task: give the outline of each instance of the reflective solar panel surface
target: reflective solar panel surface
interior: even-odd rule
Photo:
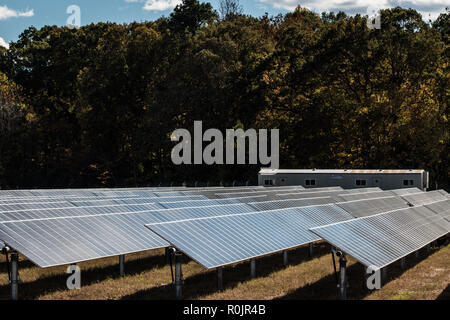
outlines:
[[[345,201],[338,195],[342,193],[342,191],[341,191],[319,191],[315,192],[297,192],[281,193],[277,193],[277,198],[281,200],[294,199],[301,199],[319,197],[330,197],[337,202],[340,201]],[[274,199],[272,200],[276,200],[278,199]]]
[[[389,190],[392,192],[396,194],[397,195],[403,195],[419,193],[423,193],[424,191],[416,187],[412,188],[408,188],[400,189]]]
[[[449,199],[450,199],[450,194],[444,190],[442,189],[436,191],[438,192],[442,195]]]
[[[251,212],[255,209],[245,204],[230,204],[209,207],[189,208],[147,211],[139,212],[120,212],[116,211],[105,214],[37,219],[6,222],[0,223],[0,238],[10,246],[24,255],[40,267],[48,267],[128,253],[153,249],[168,246],[166,242],[149,231],[143,224],[192,219],[219,215],[221,216]],[[76,208],[78,214],[82,208]],[[89,210],[86,214],[93,214]],[[105,210],[105,206],[99,210]]]
[[[243,197],[234,198],[220,199],[196,200],[179,201],[167,202],[161,203],[162,206],[166,208],[177,208],[207,206],[226,204],[246,203],[257,200],[261,201],[267,198],[264,194],[263,196]]]
[[[310,230],[334,246],[342,250],[353,257],[366,266],[371,266],[377,268],[381,268],[419,249],[446,234],[450,228],[450,223],[434,213],[430,210],[424,207],[413,207],[409,208],[393,211],[372,216],[355,219],[322,227],[313,228]]]
[[[248,203],[256,209],[261,211],[266,210],[272,210],[285,208],[289,208],[307,206],[333,203],[336,201],[330,197],[320,197],[316,198],[298,199],[277,200],[257,202]]]
[[[355,217],[362,217],[395,210],[409,207],[406,201],[400,197],[388,197],[384,198],[380,198],[370,199],[358,200],[347,202],[337,203],[337,205],[345,210]]]
[[[445,200],[437,202],[434,202],[427,205],[424,206],[442,217],[449,221],[450,221],[450,198],[449,200]]]
[[[345,200],[343,201],[349,201],[366,199],[377,198],[392,196],[396,196],[393,192],[389,191],[382,191],[380,192],[369,192],[365,193],[345,194],[340,194],[339,196]]]
[[[146,224],[147,227],[161,236],[177,248],[205,267],[210,268],[226,265],[250,259],[256,257],[288,249],[318,240],[319,238],[308,231],[310,227],[332,222],[343,221],[351,217],[345,211],[335,205],[323,205],[325,206],[284,209],[244,214],[232,215],[157,224]]]
[[[367,188],[363,188],[351,189],[343,190],[342,194],[346,194],[361,193],[372,192],[376,192],[383,191],[381,188],[377,187],[371,187]]]
[[[131,205],[115,205],[107,206],[103,205],[99,206],[77,207],[53,208],[16,211],[4,212],[0,213],[0,222],[39,219],[44,219],[62,217],[73,217],[80,216],[101,215],[109,214],[130,213],[160,209],[162,208],[158,204],[150,203],[149,204]]]
[[[169,244],[154,234],[147,232],[143,226],[144,222],[134,215],[110,215],[108,216],[100,216],[78,217],[10,222],[0,224],[0,238],[10,246],[24,255],[41,268],[73,263],[88,260],[165,247]]]
[[[326,187],[312,188],[308,188],[303,191],[305,192],[311,192],[328,191],[340,191],[345,190],[341,187],[339,186],[336,186],[332,187]]]
[[[423,205],[438,201],[446,200],[447,198],[439,192],[437,191],[429,191],[431,192],[426,192],[415,194],[406,195],[402,196],[402,198],[416,206]]]

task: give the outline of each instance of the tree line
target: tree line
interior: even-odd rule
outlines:
[[[203,120],[203,128],[217,128],[223,132],[227,129],[280,128],[280,168],[423,168],[430,171],[432,179],[442,186],[449,186],[449,45],[450,23],[448,10],[433,22],[423,20],[417,11],[398,7],[381,11],[381,29],[369,29],[364,15],[347,16],[344,12],[317,14],[300,7],[286,15],[254,17],[245,14],[235,0],[224,1],[218,14],[209,3],[200,3],[196,0],[184,0],[169,16],[153,21],[127,24],[97,23],[75,29],[53,26],[27,28],[8,50],[0,47],[0,187],[7,188],[168,185],[172,182],[199,181],[216,184],[220,181],[256,182],[259,167],[254,165],[204,165],[176,166],[171,161],[171,133],[178,128],[192,129],[195,120]]]

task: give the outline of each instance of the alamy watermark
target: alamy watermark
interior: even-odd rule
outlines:
[[[380,11],[378,6],[373,5],[369,5],[366,11],[367,17],[368,15],[367,22],[367,27],[370,29],[381,29],[381,16]]]
[[[66,284],[68,289],[71,290],[76,289],[80,289],[81,287],[81,270],[78,266],[73,264],[73,265],[68,266],[66,273],[71,275],[67,278]]]
[[[381,287],[381,274],[380,269],[374,266],[368,266],[366,270],[367,277],[366,280],[366,285],[369,290],[379,290]]]
[[[71,5],[66,9],[66,13],[71,15],[67,18],[66,24],[69,29],[73,29],[75,28],[77,29],[81,27],[81,10],[79,6],[75,5]]]
[[[270,129],[270,157],[268,153],[268,129],[260,129],[258,133],[255,129],[249,129],[245,131],[242,129],[227,129],[225,133],[225,140],[221,131],[217,129],[209,129],[203,132],[202,121],[195,121],[193,140],[190,132],[185,129],[178,129],[173,132],[171,136],[171,141],[180,142],[172,148],[171,157],[172,161],[175,165],[186,164],[205,164],[209,165],[218,164],[235,164],[235,148],[236,152],[237,164],[246,164],[246,156],[248,153],[248,164],[260,164],[269,166],[276,169],[279,167],[279,129]],[[203,150],[203,142],[211,142],[206,146]],[[246,141],[248,141],[248,149],[246,152]],[[225,160],[224,157],[224,139],[225,141]]]

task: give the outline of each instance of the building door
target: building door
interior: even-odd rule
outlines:
[[[381,178],[379,177],[373,177],[372,180],[372,187],[380,187],[381,183]]]

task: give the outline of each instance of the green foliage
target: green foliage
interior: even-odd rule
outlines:
[[[396,8],[382,11],[382,29],[367,29],[366,18],[358,15],[350,17],[341,12],[318,15],[300,7],[284,16],[256,18],[240,14],[238,2],[228,1],[233,13],[220,20],[210,4],[192,0],[185,0],[168,17],[149,22],[128,24],[99,23],[72,30],[53,26],[26,29],[9,50],[0,49],[0,90],[3,130],[0,148],[0,183],[2,187],[50,187],[127,186],[189,181],[256,181],[257,166],[174,166],[169,158],[173,145],[168,135],[177,128],[192,129],[194,120],[202,120],[205,128],[279,128],[281,135],[281,167],[351,168],[423,168],[431,171],[433,179],[447,186],[449,182],[449,13],[440,16],[433,24],[425,23],[415,10]]]

